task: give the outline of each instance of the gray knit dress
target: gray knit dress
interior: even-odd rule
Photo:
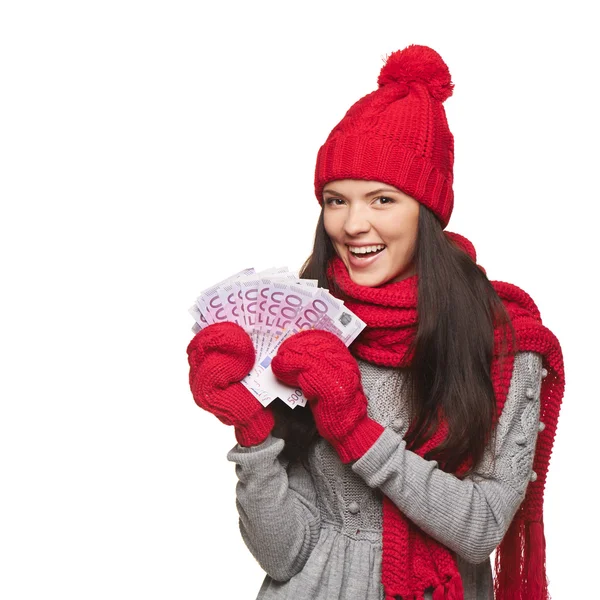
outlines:
[[[236,502],[242,539],[266,573],[256,600],[384,600],[384,591],[381,582],[382,535],[382,496],[387,495],[405,516],[456,554],[465,592],[465,600],[489,600],[493,597],[490,555],[500,542],[524,496],[528,482],[535,477],[532,467],[540,414],[539,402],[542,374],[541,355],[531,352],[521,352],[516,355],[508,397],[493,440],[473,475],[462,480],[439,469],[436,461],[429,461],[406,449],[403,435],[407,429],[409,417],[403,389],[406,373],[401,369],[381,367],[359,360],[364,390],[367,396],[369,416],[386,427],[376,443],[356,462],[343,464],[330,444],[321,437],[310,449],[308,471],[299,463],[288,464],[281,455],[285,441],[271,435],[260,445],[249,447],[234,446],[226,457],[237,465]]]

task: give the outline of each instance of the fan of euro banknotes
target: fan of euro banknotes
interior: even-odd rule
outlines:
[[[367,325],[346,307],[343,302],[330,294],[326,289],[318,287],[316,280],[300,279],[285,266],[256,272],[253,268],[243,270],[204,290],[189,311],[196,321],[192,329],[196,333],[211,324],[226,321],[235,322],[245,329],[252,339],[257,357],[253,369],[241,382],[265,407],[278,397],[292,408],[307,404],[302,391],[285,385],[276,379],[269,365],[282,342],[294,333],[307,329],[329,330],[349,346]]]

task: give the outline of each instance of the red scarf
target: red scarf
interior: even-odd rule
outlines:
[[[494,588],[496,600],[547,600],[548,594],[545,567],[545,542],[543,524],[543,493],[565,384],[562,352],[558,339],[542,323],[538,309],[529,295],[519,288],[508,283],[491,281],[507,310],[516,334],[517,351],[533,351],[541,354],[547,375],[542,381],[540,418],[546,427],[539,433],[533,464],[537,479],[529,483],[526,495],[496,553]],[[369,362],[384,366],[407,367],[413,357],[406,352],[416,333],[418,274],[400,281],[373,288],[353,283],[341,258],[335,257],[328,266],[328,277],[344,292],[338,297],[368,325],[350,347],[354,355]],[[382,580],[387,600],[395,600],[398,595],[404,600],[418,600],[424,598],[424,589],[433,588],[433,600],[462,600],[464,596],[462,582],[454,554],[407,519],[388,498],[383,499],[383,537]],[[514,361],[514,353],[499,361],[502,334],[497,327],[491,373],[497,404],[496,420],[501,414],[510,384]],[[444,440],[447,427],[443,421],[435,435],[422,447],[412,450],[421,456]],[[447,237],[476,260],[475,248],[467,239],[455,233],[445,232]]]

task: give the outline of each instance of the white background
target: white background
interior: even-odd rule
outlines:
[[[235,503],[235,472],[225,455],[235,442],[232,430],[195,405],[188,388],[186,351],[192,321],[186,310],[203,288],[243,268],[287,265],[296,271],[310,252],[318,211],[311,181],[318,148],[352,103],[373,89],[385,55],[412,43],[429,45],[443,55],[457,87],[444,106],[456,141],[455,209],[447,229],[471,238],[490,279],[510,281],[529,292],[562,345],[568,380],[545,497],[550,588],[555,600],[592,597],[598,564],[597,460],[599,407],[596,297],[598,188],[598,37],[590,3],[502,2],[194,2],[172,1],[33,2],[9,0],[0,8],[0,161],[1,191],[0,250],[2,255],[0,469],[0,597],[8,599],[254,598],[264,575],[239,536]]]

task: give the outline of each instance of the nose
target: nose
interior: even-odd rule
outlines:
[[[344,231],[349,236],[356,236],[369,230],[371,226],[367,217],[365,208],[356,203],[351,206],[347,213],[346,219],[344,223]]]

